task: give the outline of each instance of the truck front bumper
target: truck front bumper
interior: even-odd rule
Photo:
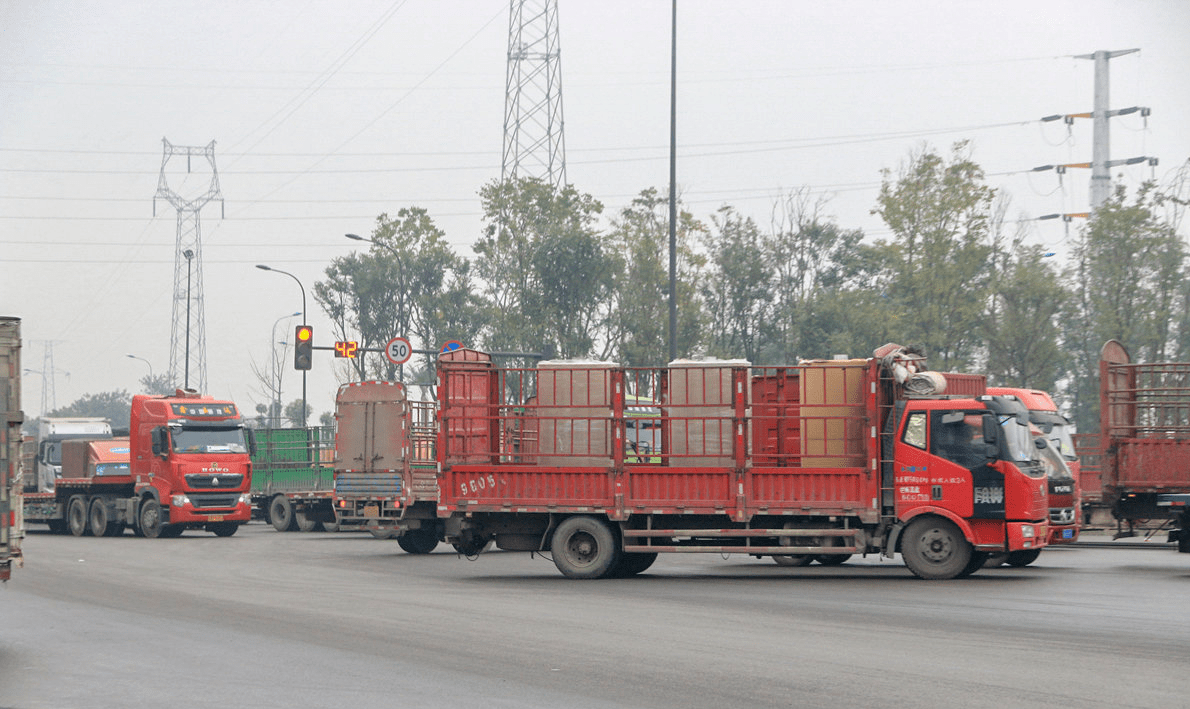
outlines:
[[[1049,525],[1044,522],[1024,522],[1008,521],[1005,526],[1006,530],[1007,552],[1040,548],[1047,546],[1049,534]]]
[[[168,515],[169,524],[198,524],[218,522],[250,522],[252,511],[249,492],[239,495],[234,505],[211,505],[203,501],[192,500],[190,496],[185,494],[171,496]]]

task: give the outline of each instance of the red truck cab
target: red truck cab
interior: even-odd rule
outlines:
[[[250,486],[252,465],[249,455],[252,442],[251,431],[245,425],[235,404],[199,394],[193,390],[178,389],[173,396],[133,396],[130,419],[131,471],[139,504],[136,518],[138,531],[147,537],[176,536],[186,529],[205,529],[219,536],[229,536],[251,518]]]
[[[1077,540],[1079,532],[1080,494],[1080,480],[1081,466],[1073,441],[1070,421],[1061,414],[1049,394],[1041,390],[1003,387],[988,387],[989,394],[1014,396],[1022,402],[1029,411],[1029,419],[1052,450],[1046,451],[1044,455],[1053,456],[1047,466],[1050,507],[1049,513],[1050,527],[1049,544],[1070,543]]]

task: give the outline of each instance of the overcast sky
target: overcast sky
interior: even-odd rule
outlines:
[[[331,326],[309,295],[331,261],[360,247],[343,233],[370,234],[377,214],[425,206],[463,256],[482,230],[478,190],[500,174],[509,7],[505,0],[289,2],[203,0],[70,2],[0,0],[0,314],[23,317],[24,366],[42,372],[52,342],[55,404],[65,406],[86,393],[137,389],[148,359],[156,374],[168,370],[176,213],[164,200],[153,207],[165,138],[177,146],[214,142],[225,210],[212,203],[201,212],[209,391],[251,410],[264,400],[251,365],[268,366],[272,326],[289,337],[302,296],[292,279],[253,268],[260,262],[294,273],[304,284],[317,343],[330,345]],[[729,203],[768,228],[775,198],[801,186],[831,197],[827,210],[841,224],[880,239],[889,233],[871,213],[883,169],[895,171],[915,149],[968,139],[991,184],[1012,196],[1013,219],[1088,210],[1088,171],[1028,173],[1034,166],[1091,160],[1091,121],[1039,123],[1040,117],[1092,110],[1094,62],[1072,56],[1102,50],[1142,49],[1111,61],[1111,107],[1147,106],[1153,114],[1112,119],[1112,159],[1154,155],[1161,164],[1115,169],[1130,188],[1149,178],[1165,181],[1190,155],[1190,2],[1081,0],[1036,2],[758,2],[682,0],[678,20],[678,184],[687,205],[700,219]],[[568,181],[601,201],[609,218],[642,189],[668,183],[670,2],[560,0],[559,17]],[[337,377],[331,354],[317,351],[308,389],[315,416],[332,409]],[[1033,239],[1063,256],[1069,225],[1035,221]],[[171,170],[171,189],[192,197],[208,188],[208,172],[187,180]],[[25,377],[23,409],[40,415],[43,376]],[[300,397],[300,374],[286,366],[285,401]]]

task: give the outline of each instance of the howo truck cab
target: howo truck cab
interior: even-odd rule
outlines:
[[[131,468],[135,483],[137,532],[148,537],[178,536],[186,529],[204,529],[220,536],[230,536],[251,517],[251,461],[249,455],[253,440],[234,403],[200,395],[194,390],[179,389],[171,396],[137,395],[133,397],[130,420]]]

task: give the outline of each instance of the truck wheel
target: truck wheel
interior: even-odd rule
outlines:
[[[967,565],[959,574],[956,578],[964,578],[968,577],[985,566],[991,555],[987,552],[982,552],[976,551],[972,553],[971,558]]]
[[[817,555],[813,558],[821,565],[826,566],[837,566],[842,564],[849,560],[852,556],[852,554],[825,554],[821,555]]]
[[[139,523],[138,527],[142,535],[147,538],[157,538],[162,537],[165,528],[163,512],[159,503],[151,498],[144,501],[141,505],[138,516]]]
[[[815,558],[814,555],[774,555],[772,558],[774,562],[781,566],[792,567],[799,567],[806,566],[813,562]]]
[[[619,560],[620,555],[615,536],[610,528],[600,520],[587,516],[574,516],[563,521],[554,532],[551,549],[555,564],[561,573],[569,578],[582,579],[596,579],[608,576]]]
[[[240,524],[235,522],[223,522],[219,523],[213,523],[207,526],[207,529],[219,537],[229,537],[235,534],[238,530]]]
[[[69,530],[68,526],[65,520],[59,519],[52,519],[47,522],[50,532],[54,534],[66,534]]]
[[[1025,567],[1037,560],[1042,550],[1040,549],[1029,549],[1010,552],[1007,559],[1007,564],[1014,567]]]
[[[111,522],[106,504],[100,499],[97,498],[92,500],[90,507],[89,522],[89,527],[92,535],[99,537],[106,536],[111,536],[116,526]]]
[[[292,531],[297,528],[297,521],[295,517],[295,512],[291,501],[283,495],[276,495],[271,500],[269,506],[269,517],[275,529],[282,532]]]
[[[305,533],[313,532],[317,530],[320,524],[317,520],[310,519],[304,510],[294,510],[294,525],[298,531]]]
[[[659,555],[655,552],[621,552],[620,559],[614,569],[613,575],[618,578],[622,578],[634,576],[641,573],[649,568],[656,560]]]
[[[67,510],[67,523],[71,534],[77,537],[80,536],[90,535],[91,531],[89,527],[87,509],[84,498],[80,496],[75,496],[69,499]]]
[[[914,519],[906,528],[901,543],[904,562],[912,573],[922,579],[937,580],[956,578],[966,567],[974,551],[957,526],[948,520],[936,517],[924,516]]]
[[[429,554],[437,547],[439,540],[432,529],[417,528],[409,530],[397,538],[398,546],[409,554]]]

